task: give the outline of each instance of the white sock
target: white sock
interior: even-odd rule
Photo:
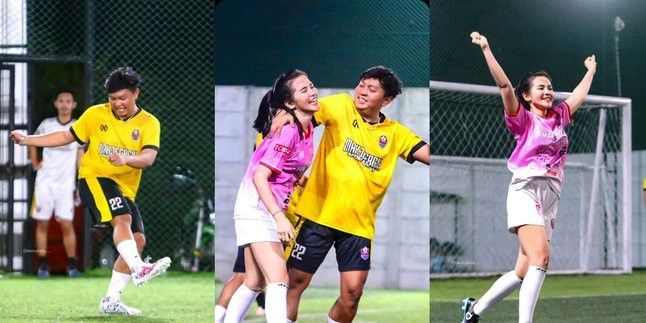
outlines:
[[[286,319],[286,323],[297,323],[297,321],[293,321],[289,319]]]
[[[272,283],[267,285],[266,289],[265,308],[265,316],[268,323],[285,323],[287,320],[287,313],[286,296],[288,287],[286,283]]]
[[[329,323],[341,323],[339,322],[338,322],[329,317],[329,316],[328,314],[327,321]]]
[[[521,286],[522,280],[516,275],[515,271],[511,271],[498,278],[489,289],[477,302],[474,306],[473,310],[475,314],[480,315],[489,308],[502,299]]]
[[[105,296],[110,298],[114,300],[115,299],[119,300],[121,294],[131,279],[131,275],[129,274],[121,273],[113,270],[109,286],[107,292]]]
[[[216,305],[215,308],[215,323],[223,323],[224,321],[225,316],[226,312],[227,309],[224,307],[220,305]]]
[[[127,264],[133,273],[138,273],[143,263],[137,249],[136,242],[133,240],[124,240],[116,246],[119,253]]]
[[[541,287],[545,278],[547,270],[536,266],[529,266],[521,287],[519,295],[519,323],[532,323],[534,310],[537,302]]]
[[[248,310],[251,304],[259,293],[254,291],[250,289],[243,283],[235,292],[231,298],[227,307],[225,316],[224,323],[238,323],[242,321]]]

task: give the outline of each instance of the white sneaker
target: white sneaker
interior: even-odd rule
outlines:
[[[162,274],[166,272],[170,265],[171,261],[169,257],[165,257],[158,260],[152,264],[146,263],[140,268],[139,272],[132,274],[132,281],[135,286],[141,286],[151,279]]]
[[[112,299],[109,297],[105,297],[100,301],[99,309],[100,313],[105,314],[114,314],[133,315],[137,315],[142,314],[140,310],[136,308],[127,306],[119,299]]]

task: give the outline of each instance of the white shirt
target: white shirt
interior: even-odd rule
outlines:
[[[36,183],[43,181],[69,187],[75,187],[75,183],[77,159],[77,150],[82,147],[77,142],[73,142],[67,145],[58,147],[47,147],[43,148],[42,168],[37,172]],[[52,117],[43,120],[35,132],[36,135],[49,133],[54,131],[67,130],[76,120],[72,119],[66,124],[61,124],[57,117]]]

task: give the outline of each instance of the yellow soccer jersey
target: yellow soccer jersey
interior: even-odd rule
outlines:
[[[134,201],[140,182],[142,170],[128,166],[114,166],[109,162],[108,157],[111,153],[116,152],[122,155],[138,156],[144,148],[159,150],[160,140],[160,123],[153,115],[141,109],[133,116],[124,121],[117,118],[113,113],[109,103],[89,107],[69,130],[80,144],[88,143],[87,152],[82,156],[79,172],[79,178],[87,178],[106,177],[115,181],[121,189],[123,194]]]
[[[314,222],[352,234],[370,239],[374,238],[376,212],[384,197],[391,180],[398,157],[413,163],[412,154],[425,144],[421,139],[406,127],[381,115],[381,122],[374,125],[367,123],[356,110],[352,98],[347,94],[337,94],[320,99],[320,109],[315,114],[316,123],[326,125],[313,165],[310,177],[297,205],[297,214]]]

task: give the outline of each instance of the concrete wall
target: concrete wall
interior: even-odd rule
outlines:
[[[454,242],[465,252],[446,267],[458,272],[502,272],[514,267],[518,249],[516,237],[508,232],[506,203],[508,186],[512,176],[506,166],[506,160],[485,164],[437,157],[433,164],[431,175],[431,191],[452,194],[457,202],[438,199],[431,199],[431,237],[439,240]],[[578,270],[582,268],[585,257],[585,241],[591,193],[593,154],[569,154],[564,186],[558,206],[558,213],[551,244],[550,270]],[[600,180],[600,190],[595,207],[592,243],[590,258],[591,269],[617,268],[621,266],[623,216],[621,206],[615,199],[621,200],[621,168],[616,173],[610,172]],[[637,239],[637,216],[633,214],[633,237]],[[634,241],[633,246],[636,260],[640,242]],[[614,161],[616,156],[608,153],[608,161]],[[617,214],[617,224],[605,222],[615,220]],[[613,225],[617,230],[606,230]]]
[[[428,289],[429,251],[428,241],[429,233],[429,168],[419,162],[411,165],[402,160],[398,165],[386,197],[379,210],[372,256],[372,265],[367,286],[409,289]],[[215,86],[215,132],[216,168],[215,175],[216,239],[215,270],[217,279],[225,280],[230,276],[237,249],[235,245],[235,233],[232,216],[238,186],[251,155],[256,134],[250,126],[255,118],[259,102],[268,88],[248,86]],[[428,88],[409,88],[389,106],[382,110],[388,117],[397,120],[411,129],[428,142],[429,138]],[[312,283],[319,286],[337,286],[339,277],[333,249],[316,274]],[[348,89],[319,89],[319,96],[351,91]],[[316,143],[320,140],[323,128],[319,127],[315,131]]]

